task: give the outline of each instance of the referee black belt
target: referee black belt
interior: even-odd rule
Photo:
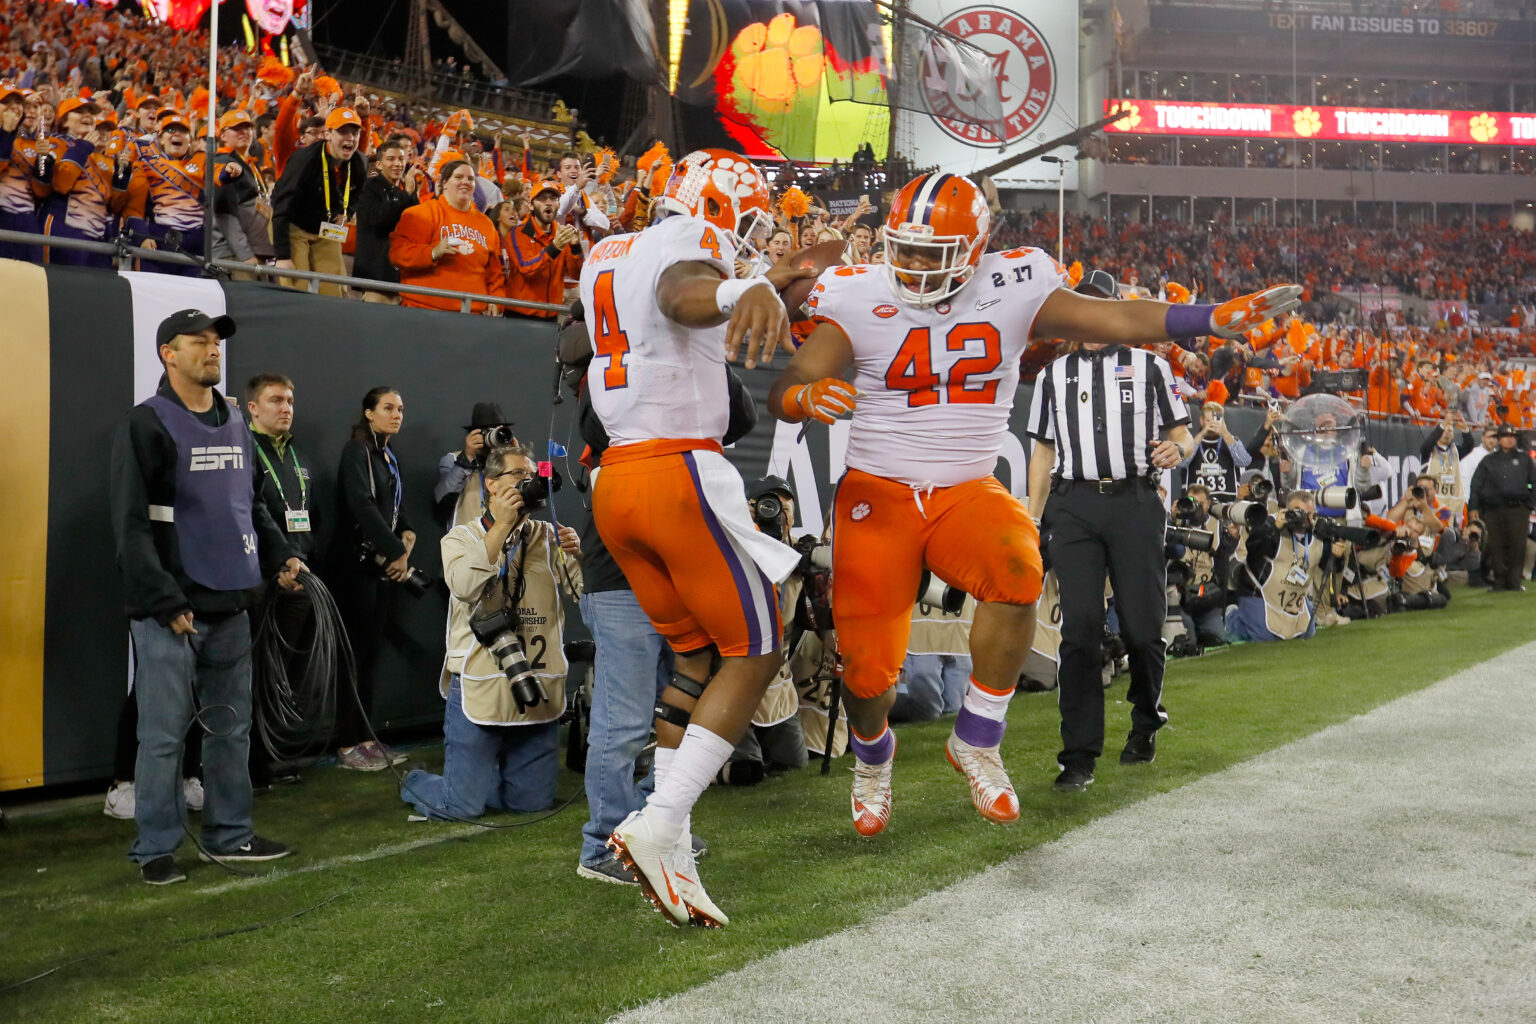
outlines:
[[[1123,492],[1141,484],[1152,487],[1150,479],[1139,477],[1120,479],[1080,480],[1056,477],[1052,479],[1051,494],[1066,494],[1076,490],[1086,491],[1090,493],[1111,494]]]

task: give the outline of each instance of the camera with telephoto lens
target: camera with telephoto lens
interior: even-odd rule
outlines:
[[[523,642],[516,632],[519,623],[514,609],[502,608],[472,617],[469,624],[477,640],[487,651],[510,682],[512,695],[519,711],[525,711],[547,701],[542,688],[529,667]]]
[[[1169,543],[1178,544],[1190,549],[1208,553],[1214,551],[1217,545],[1216,534],[1212,531],[1197,528],[1169,525],[1166,529],[1165,539]]]
[[[1213,505],[1209,511],[1220,521],[1227,524],[1252,529],[1264,521],[1268,514],[1266,505],[1261,501],[1236,501],[1228,503]]]
[[[1348,526],[1328,517],[1319,517],[1313,525],[1313,531],[1316,537],[1324,542],[1345,541],[1361,548],[1369,548],[1377,546],[1381,543],[1382,535],[1377,531],[1368,527]]]
[[[1313,504],[1319,508],[1350,509],[1360,504],[1360,492],[1351,487],[1346,487],[1342,485],[1336,485],[1332,487],[1320,487],[1311,494]]]
[[[1200,511],[1198,503],[1194,497],[1186,495],[1175,498],[1172,504],[1172,517],[1176,522],[1185,523],[1194,521],[1200,517]]]
[[[1374,484],[1358,491],[1358,500],[1362,504],[1378,500],[1382,498],[1384,493],[1380,484]]]
[[[779,540],[786,535],[785,508],[783,501],[776,495],[771,493],[761,495],[752,504],[752,517],[754,522],[764,534]]]
[[[1311,533],[1313,528],[1312,515],[1302,508],[1288,508],[1284,510],[1283,519],[1280,529],[1289,533]]]
[[[408,565],[405,577],[397,582],[401,585],[414,597],[420,597],[426,594],[432,582],[431,578],[419,569]],[[390,560],[377,550],[371,541],[364,540],[359,543],[359,559],[362,564],[375,566],[380,579],[389,580],[384,571]]]
[[[1274,493],[1274,485],[1271,480],[1263,477],[1256,477],[1248,482],[1250,499],[1257,502],[1264,502]]]
[[[967,595],[964,591],[948,585],[928,570],[924,570],[920,580],[916,603],[941,609],[946,614],[957,615],[961,612]]]
[[[550,494],[561,490],[564,481],[558,471],[550,467],[550,474],[548,478],[538,475],[526,478],[517,485],[517,490],[523,501],[525,514],[530,515],[544,507]]]
[[[483,446],[480,457],[483,461],[485,452],[493,448],[513,446],[517,443],[513,427],[507,424],[500,424],[482,429]]]

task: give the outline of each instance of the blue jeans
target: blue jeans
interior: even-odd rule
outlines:
[[[1251,642],[1267,642],[1281,639],[1270,631],[1265,618],[1265,606],[1261,598],[1254,596],[1243,596],[1238,598],[1238,604],[1228,607],[1225,620],[1227,639]],[[1305,632],[1295,639],[1308,639],[1315,635],[1316,629],[1315,609],[1309,599],[1308,606],[1312,615]]]
[[[418,814],[445,820],[477,818],[488,808],[517,812],[533,812],[547,809],[554,804],[558,766],[558,722],[513,726],[483,726],[470,721],[463,712],[460,677],[453,675],[444,717],[445,763],[441,777],[417,768],[405,774],[401,789],[401,800],[413,804]]]
[[[186,810],[182,782],[183,744],[194,714],[193,692],[206,732],[202,746],[205,803],[201,815],[202,844],[212,852],[228,852],[246,843],[252,836],[252,793],[247,764],[252,708],[251,669],[252,638],[247,613],[241,612],[217,622],[194,618],[195,634],[178,635],[152,618],[131,620],[138,710],[138,748],[134,777],[137,835],[129,856],[140,865],[173,852],[183,837]]]
[[[908,654],[904,663],[897,696],[889,715],[890,721],[905,722],[931,721],[943,715],[956,713],[961,707],[972,670],[972,659],[966,656],[931,654]]]
[[[582,830],[581,863],[591,866],[607,857],[606,841],[623,819],[643,805],[654,784],[653,772],[636,784],[635,763],[650,737],[655,704],[670,678],[673,657],[663,638],[655,631],[631,590],[584,594],[580,599],[580,612],[596,644],[592,709],[584,780],[591,815]]]

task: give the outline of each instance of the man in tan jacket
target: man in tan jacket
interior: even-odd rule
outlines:
[[[554,804],[558,759],[558,721],[564,709],[567,666],[563,651],[561,587],[574,598],[582,591],[577,531],[530,518],[524,495],[528,482],[536,479],[536,463],[524,447],[493,448],[485,462],[486,499],[481,517],[458,525],[441,540],[444,577],[451,593],[445,659],[439,687],[445,699],[445,763],[442,776],[415,769],[404,777],[400,796],[416,808],[412,818],[473,819],[489,808],[518,812],[543,811]],[[504,650],[506,630],[487,636],[486,618],[507,610],[513,612],[508,624],[518,643]],[[520,700],[508,670],[533,686],[534,701]]]

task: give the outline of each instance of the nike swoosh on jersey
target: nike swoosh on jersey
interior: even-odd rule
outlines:
[[[975,307],[979,310],[985,309],[1000,302],[1001,298],[994,298],[987,300],[978,300]]]

